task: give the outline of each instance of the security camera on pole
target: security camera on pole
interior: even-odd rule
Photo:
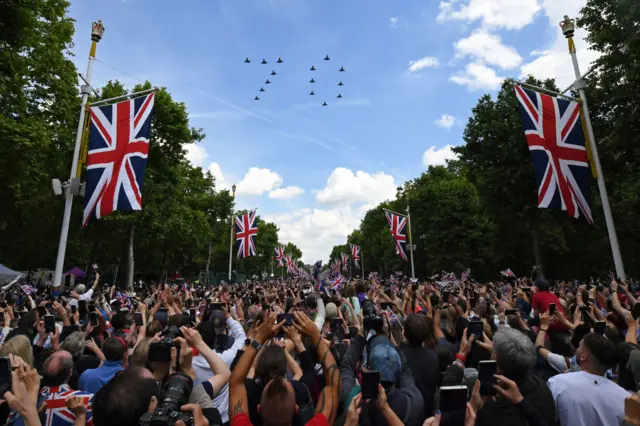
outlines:
[[[573,39],[575,31],[575,20],[565,15],[564,20],[559,23],[564,35],[568,40],[568,45],[573,64],[576,80],[563,93],[572,88],[577,89],[579,93],[587,131],[593,162],[595,166],[597,174],[597,181],[601,198],[610,243],[617,276],[622,278],[626,277],[614,223],[613,217],[611,211],[602,169],[600,162],[595,138],[590,117],[585,90],[586,85],[584,78],[593,71],[593,67],[585,75],[581,75],[577,58],[575,45]]]
[[[77,174],[78,164],[84,123],[85,121],[85,111],[88,98],[93,89],[90,84],[92,75],[92,69],[96,51],[97,44],[101,39],[105,29],[101,20],[92,23],[92,27],[91,38],[92,42],[89,55],[88,67],[86,75],[83,79],[86,84],[81,86],[82,99],[78,125],[69,181],[62,183],[57,179],[52,180],[52,187],[56,195],[61,195],[64,188],[65,200],[65,206],[57,256],[53,285],[57,287],[61,285],[68,234],[69,227],[74,195],[83,195],[83,187]]]

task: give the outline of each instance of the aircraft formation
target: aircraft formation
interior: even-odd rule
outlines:
[[[260,65],[268,65],[269,63],[265,58],[261,58]],[[313,63],[309,69],[310,72],[314,72],[318,71],[318,70]],[[326,54],[322,60],[327,63],[332,59]],[[313,85],[317,83],[314,77],[312,76],[308,83]],[[283,64],[284,62],[282,58],[278,57],[277,61],[274,62],[277,64]],[[274,77],[278,75],[274,68],[269,75],[272,77]],[[249,57],[246,57],[244,61],[245,64],[251,64],[252,62]],[[309,96],[317,96],[313,88],[309,91]],[[345,69],[342,65],[337,71],[342,73],[347,71]],[[338,91],[336,98],[341,100],[344,96]],[[269,85],[273,83],[267,78],[263,85]],[[342,79],[337,84],[338,88],[344,86]],[[320,105],[324,107],[328,106],[327,101],[323,101]],[[262,86],[259,90],[260,93],[266,92],[266,89]],[[256,101],[260,101],[260,98],[257,94],[254,99]]]

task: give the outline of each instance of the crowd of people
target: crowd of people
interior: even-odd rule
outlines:
[[[639,284],[618,279],[590,283],[521,279],[482,283],[471,280],[449,282],[417,281],[404,278],[355,280],[334,289],[305,279],[271,279],[214,287],[188,284],[138,284],[128,291],[102,284],[98,273],[92,281],[70,289],[16,284],[0,293],[0,391],[5,403],[0,406],[0,422],[14,425],[81,426],[186,425],[277,426],[299,425],[518,426],[640,426],[640,348],[638,344]]]

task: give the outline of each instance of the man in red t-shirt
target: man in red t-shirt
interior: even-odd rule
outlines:
[[[265,320],[257,328],[254,340],[245,342],[244,352],[233,370],[229,384],[229,410],[231,426],[252,426],[249,416],[248,399],[245,384],[246,377],[261,346],[271,338],[286,322],[276,323],[277,314],[270,312],[265,314]],[[334,423],[338,406],[340,383],[340,376],[337,364],[330,350],[328,341],[322,338],[320,331],[313,321],[305,314],[300,312],[294,312],[295,321],[294,326],[299,332],[311,337],[314,345],[317,349],[318,359],[322,361],[326,385],[321,394],[316,407],[315,416],[305,425],[314,426],[328,426]],[[291,425],[298,408],[295,402],[295,396],[293,388],[289,382],[281,377],[276,377],[267,383],[261,396],[261,402],[258,408],[265,426],[277,425]]]
[[[532,296],[532,307],[536,315],[539,315],[548,311],[550,304],[555,304],[556,310],[564,314],[562,306],[558,297],[550,291],[551,285],[547,279],[541,277],[536,280],[535,285],[538,291]],[[551,317],[551,322],[549,326],[549,330],[554,331],[565,331],[569,329],[563,324]]]

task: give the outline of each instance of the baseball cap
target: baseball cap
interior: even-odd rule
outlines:
[[[332,302],[329,302],[325,307],[325,317],[327,320],[337,318],[338,316],[337,306]]]
[[[222,328],[226,326],[226,316],[225,312],[221,311],[212,311],[211,318],[210,316],[211,321],[213,324],[214,328]]]
[[[380,382],[395,382],[402,370],[402,365],[400,357],[396,349],[390,344],[385,343],[374,346],[368,358],[369,360],[369,368],[380,372]]]

